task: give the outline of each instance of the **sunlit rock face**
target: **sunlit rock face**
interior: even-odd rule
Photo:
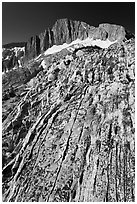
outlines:
[[[116,40],[120,41],[124,40],[126,32],[125,31],[124,27],[118,25],[104,24],[100,24],[99,27],[99,29],[104,29],[107,34],[107,38],[111,41],[115,41]]]
[[[84,22],[77,21],[73,21],[68,19],[60,19],[55,22],[55,23],[52,28],[46,30],[38,36],[31,37],[31,39],[27,42],[26,47],[26,56],[30,59],[37,56],[40,52],[42,52],[46,50],[50,47],[54,45],[60,45],[64,43],[70,43],[75,40],[77,39],[81,39],[82,40],[87,38],[88,37],[95,39],[107,40],[114,41],[116,40],[121,41],[125,38],[126,32],[124,28],[124,27],[117,25],[110,24],[106,23],[107,24],[101,24],[97,27],[91,26]]]
[[[135,105],[135,41],[134,36],[129,35],[130,39],[126,40],[125,32],[121,26],[112,34],[112,28],[105,24],[99,26],[99,30],[92,28],[96,30],[95,35],[91,41],[88,39],[91,34],[91,30],[89,26],[85,24],[83,25],[89,31],[80,38],[78,32],[75,37],[69,41],[69,37],[65,21],[63,21],[65,35],[63,39],[56,35],[56,42],[61,40],[62,47],[56,47],[50,38],[49,44],[50,50],[46,49],[37,57],[29,61],[23,67],[3,75],[3,91],[2,116],[3,124],[2,131],[3,187],[3,201],[14,202],[125,202],[130,202],[135,201]],[[76,41],[69,46],[64,43],[70,43]],[[58,31],[61,32],[60,27]]]

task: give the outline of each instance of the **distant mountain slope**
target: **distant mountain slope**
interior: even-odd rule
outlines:
[[[12,42],[14,43],[10,43],[2,45],[2,48],[10,49],[16,47],[25,47],[25,42]]]
[[[24,45],[19,43],[15,44],[17,43],[12,44],[14,43],[6,45],[3,49],[2,56],[2,72],[5,73],[11,70],[16,68],[24,66],[23,65],[23,60],[25,56],[25,48],[24,46],[20,47],[20,45]]]

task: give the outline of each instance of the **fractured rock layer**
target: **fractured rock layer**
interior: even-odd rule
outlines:
[[[72,53],[67,50],[62,50],[61,52],[44,57],[45,67],[22,88],[24,93],[15,103],[14,109],[10,110],[3,120],[3,201],[22,202],[43,202],[47,201],[62,202],[70,201],[81,202],[110,202],[135,201],[135,142],[134,131],[135,133],[134,102],[135,73],[134,38],[124,43],[115,44],[106,49],[101,49],[94,47],[80,48],[82,54],[77,54],[78,50]],[[7,107],[3,101],[3,109]],[[7,100],[10,103],[12,99]]]

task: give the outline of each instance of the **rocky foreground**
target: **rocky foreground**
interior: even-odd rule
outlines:
[[[81,47],[73,51],[65,49],[60,52],[46,56],[42,55],[36,60],[30,61],[25,69],[21,78],[15,77],[21,69],[11,71],[3,76],[3,102],[2,106],[3,116],[3,132],[2,136],[3,154],[3,201],[20,202],[30,202],[34,201],[41,202],[47,201],[62,202],[70,201],[89,202],[103,201],[108,202],[125,202],[135,201],[135,121],[134,114],[135,108],[134,104],[135,72],[135,40],[132,38],[123,42],[116,43],[105,49],[97,47]],[[13,84],[8,93],[6,92],[9,88],[9,84]],[[46,66],[40,65],[43,60]]]

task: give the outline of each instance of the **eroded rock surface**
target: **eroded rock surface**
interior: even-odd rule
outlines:
[[[106,49],[100,49],[97,47],[80,48],[82,54],[78,54],[78,49],[74,52],[63,50],[58,53],[43,57],[46,66],[34,77],[28,82],[22,86],[22,90],[19,98],[13,97],[3,102],[3,110],[9,110],[3,119],[3,201],[22,202],[30,202],[34,201],[41,202],[49,201],[64,202],[68,201],[83,202],[100,202],[98,201],[112,202],[135,201],[135,124],[134,111],[135,65],[134,38],[127,41],[115,44]],[[14,107],[10,106],[14,98]]]

